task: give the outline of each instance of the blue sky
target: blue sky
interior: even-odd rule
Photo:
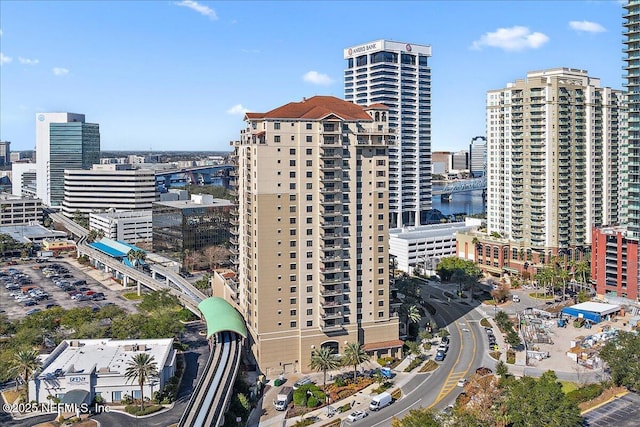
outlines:
[[[467,148],[472,137],[485,134],[485,91],[505,87],[506,83],[525,76],[527,71],[558,67],[585,68],[605,86],[622,89],[623,9],[621,1],[357,1],[257,2],[243,1],[14,1],[0,0],[0,139],[12,141],[12,150],[34,149],[36,111],[66,111],[86,114],[87,121],[100,124],[102,150],[230,150],[229,141],[239,138],[244,111],[265,112],[286,103],[315,95],[343,96],[344,48],[382,38],[432,46],[432,150],[455,150]]]

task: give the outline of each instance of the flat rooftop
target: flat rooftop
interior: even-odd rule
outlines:
[[[7,234],[16,241],[23,243],[28,243],[35,239],[36,240],[47,239],[66,238],[68,233],[61,231],[57,231],[48,229],[38,224],[33,224],[31,225],[22,225],[4,226],[0,227],[0,233]]]
[[[233,204],[230,200],[222,199],[213,199],[213,202],[198,202],[191,200],[164,201],[153,202],[154,204],[167,206],[180,209],[192,208],[211,207],[217,207],[232,206]]]
[[[457,222],[455,223],[435,224],[411,227],[395,228],[389,230],[390,237],[394,238],[410,240],[419,239],[425,239],[431,237],[446,236],[456,232],[468,230],[474,228],[464,222]]]
[[[45,367],[39,377],[43,379],[48,377],[52,378],[64,374],[91,374],[94,370],[101,375],[110,374],[123,376],[133,355],[144,352],[154,357],[158,370],[162,369],[165,364],[171,360],[170,356],[173,350],[173,338],[161,339],[133,340],[113,340],[107,339],[73,340],[64,340],[45,361]]]

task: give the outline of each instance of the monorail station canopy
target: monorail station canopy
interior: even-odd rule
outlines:
[[[583,318],[595,323],[599,323],[609,315],[619,312],[621,310],[621,306],[617,305],[594,302],[586,302],[578,304],[569,307],[563,308],[561,312],[565,315],[577,318]]]
[[[245,338],[247,337],[247,331],[243,318],[235,308],[222,298],[216,297],[211,297],[204,300],[198,304],[198,308],[204,316],[207,326],[207,339],[219,332],[228,331],[234,332]]]

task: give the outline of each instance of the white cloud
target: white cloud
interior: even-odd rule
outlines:
[[[64,76],[68,74],[69,72],[69,70],[65,68],[59,67],[54,67],[52,70],[54,75],[59,76]]]
[[[1,52],[0,53],[0,66],[1,64],[10,63],[12,60],[12,58],[5,55]]]
[[[303,81],[318,85],[322,85],[326,86],[330,85],[334,82],[328,75],[320,73],[316,71],[308,71],[303,77]]]
[[[595,33],[604,32],[607,30],[603,26],[597,23],[588,21],[570,21],[569,24],[570,28],[577,31]]]
[[[37,59],[32,59],[20,57],[18,57],[18,61],[22,64],[29,65],[35,65],[39,63],[39,60]]]
[[[250,110],[242,106],[242,104],[237,104],[235,105],[226,111],[228,112],[226,113],[236,115],[241,114],[243,115]]]
[[[518,51],[530,48],[535,49],[540,47],[550,40],[548,36],[539,32],[531,32],[528,27],[520,26],[515,26],[510,28],[500,28],[493,32],[486,33],[477,40],[472,43],[472,49],[479,50],[486,46],[499,48],[508,51]]]
[[[208,17],[212,20],[217,20],[218,18],[216,12],[208,6],[200,4],[196,1],[192,0],[183,0],[175,3],[177,6],[186,7],[195,11],[203,15]]]

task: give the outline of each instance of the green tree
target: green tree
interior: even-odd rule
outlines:
[[[139,309],[148,312],[172,310],[170,309],[178,310],[181,306],[177,297],[171,294],[169,290],[165,289],[164,290],[156,291],[145,294],[142,300],[138,306]]]
[[[137,382],[140,388],[141,395],[140,404],[141,410],[144,410],[144,384],[150,380],[158,376],[157,364],[156,364],[154,356],[150,355],[147,353],[140,353],[133,356],[131,360],[127,362],[128,366],[125,371],[125,376],[128,382]]]
[[[402,418],[393,418],[392,423],[392,427],[439,427],[440,425],[432,409],[422,408],[418,409],[412,409],[407,415]]]
[[[422,352],[420,343],[416,341],[406,341],[405,344],[407,348],[408,353],[415,356],[419,356]]]
[[[607,364],[611,372],[611,380],[618,386],[624,386],[634,390],[640,390],[640,336],[632,332],[617,331],[616,336],[611,340],[606,343],[600,352],[600,356]]]
[[[502,378],[504,379],[508,375],[509,371],[508,367],[506,363],[502,361],[498,361],[496,365],[496,374]]]
[[[511,421],[510,425],[514,427],[536,427],[540,426],[553,427],[578,427],[582,425],[582,419],[578,406],[566,399],[561,385],[553,371],[547,371],[538,379],[526,376],[517,381],[512,381],[507,384],[505,405],[507,417]]]
[[[339,356],[333,352],[333,348],[329,347],[322,347],[319,349],[315,349],[312,353],[311,359],[309,367],[317,372],[323,372],[323,388],[326,388],[326,379],[327,371],[337,369],[341,363]]]
[[[507,333],[506,340],[506,341],[510,346],[514,348],[520,345],[521,344],[521,340],[519,335],[515,330],[511,329],[509,329]]]
[[[72,220],[82,227],[89,229],[89,221],[88,214],[84,213],[83,214],[80,210],[76,210],[73,214]]]
[[[360,344],[356,342],[347,344],[344,350],[342,358],[342,364],[346,366],[354,366],[354,382],[357,378],[357,367],[361,364],[370,360],[370,355],[366,353]]]
[[[408,336],[409,334],[409,325],[413,323],[419,323],[422,317],[419,309],[416,305],[412,305],[408,307],[406,315],[407,318],[406,323],[406,330]]]
[[[31,373],[32,373],[41,367],[42,363],[40,360],[38,352],[30,349],[28,350],[21,350],[16,353],[12,361],[10,369],[13,376],[19,376],[23,381],[26,386],[27,397],[26,401],[29,401],[28,394],[28,384]],[[17,387],[17,381],[16,383],[16,389]]]

